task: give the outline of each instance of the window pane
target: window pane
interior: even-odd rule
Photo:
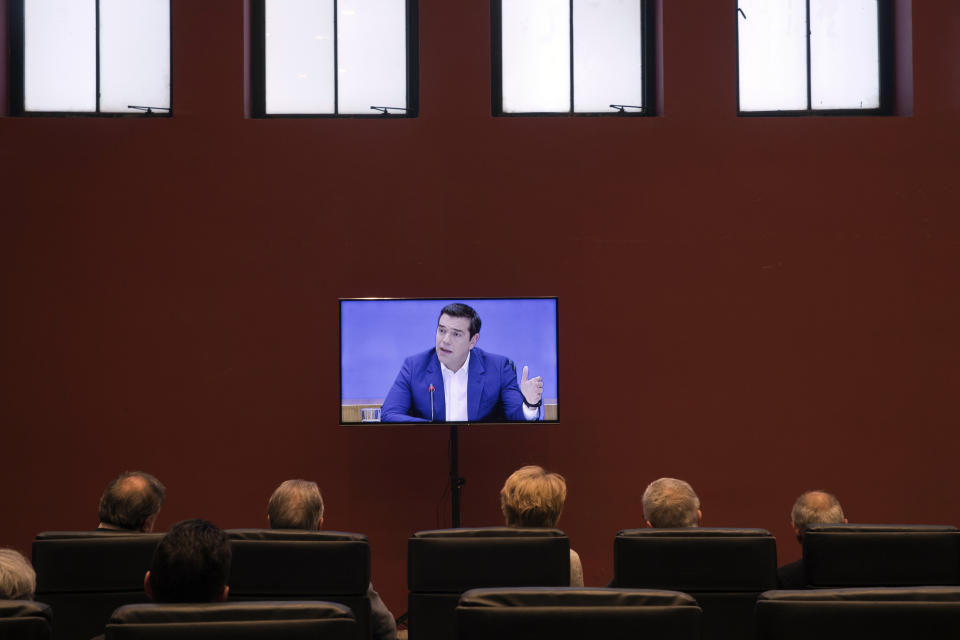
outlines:
[[[310,113],[334,113],[334,74],[333,0],[265,0],[265,16],[266,112],[295,114]]]
[[[810,0],[811,41],[811,95],[813,109],[839,109],[876,108],[880,106],[878,43],[878,13],[877,0]]]
[[[642,77],[641,0],[574,0],[573,9],[574,68],[574,110],[580,112],[611,112],[610,104],[622,104],[642,106]]]
[[[406,82],[406,0],[338,0],[338,51],[339,113],[373,114],[371,106],[407,107]]]
[[[96,111],[96,13],[94,0],[24,0],[24,107],[26,111]]]
[[[739,79],[740,110],[745,111],[799,110],[807,108],[806,63],[806,6],[804,0],[740,0],[738,6],[747,17],[738,14]]]
[[[128,105],[170,108],[170,53],[169,0],[100,0],[100,68],[101,112],[129,112]]]
[[[566,112],[570,110],[570,21],[568,0],[502,0],[501,50],[502,54],[502,107],[504,112]]]

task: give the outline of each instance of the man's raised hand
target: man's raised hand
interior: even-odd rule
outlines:
[[[522,370],[522,374],[520,382],[520,389],[528,405],[538,405],[541,400],[543,389],[542,377],[538,376],[528,380],[528,366],[525,365]]]

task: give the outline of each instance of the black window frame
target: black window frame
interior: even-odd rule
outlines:
[[[641,62],[643,73],[641,89],[643,103],[641,108],[628,111],[624,109],[607,112],[575,112],[574,41],[574,0],[569,0],[570,30],[570,84],[569,88],[570,106],[569,111],[535,112],[507,112],[503,111],[502,74],[502,0],[491,0],[491,69],[492,75],[491,112],[494,117],[648,117],[657,115],[655,102],[657,81],[656,70],[657,49],[655,40],[656,4],[655,0],[639,0],[641,4],[641,20],[642,56]]]
[[[333,0],[334,10],[334,22],[333,26],[334,42],[334,113],[266,113],[266,75],[265,0],[250,0],[250,41],[251,117],[260,119],[285,118],[417,118],[419,113],[419,16],[418,0],[406,0],[406,72],[407,104],[404,112],[387,111],[381,112],[371,110],[370,114],[360,114],[354,113],[342,114],[338,112],[339,106],[338,75],[336,71],[338,56],[338,41],[337,20],[338,0]],[[377,105],[375,106],[395,108],[399,105]]]
[[[878,67],[880,98],[878,107],[870,108],[813,109],[812,104],[811,78],[810,9],[810,0],[805,0],[806,20],[806,91],[807,105],[806,109],[792,110],[745,111],[741,109],[740,98],[739,33],[740,20],[745,19],[738,4],[734,12],[736,23],[737,115],[741,117],[775,117],[779,116],[792,117],[842,116],[887,116],[894,115],[895,81],[895,32],[893,0],[877,0],[878,56]]]
[[[142,105],[146,109],[138,112],[117,112],[101,111],[100,78],[100,0],[95,0],[96,21],[95,44],[96,55],[95,81],[96,111],[26,111],[25,103],[25,0],[7,0],[7,17],[10,59],[10,73],[9,96],[10,115],[16,117],[135,117],[173,117],[174,84],[173,79],[173,47],[172,0],[168,0],[168,11],[170,15],[168,22],[169,33],[170,107],[158,107],[151,105]]]

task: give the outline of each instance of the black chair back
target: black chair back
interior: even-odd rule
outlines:
[[[805,530],[803,540],[803,563],[807,584],[817,588],[842,587],[960,585],[960,531],[952,526],[914,525],[884,525],[838,524],[834,525],[813,525]]]
[[[555,529],[522,529],[503,527],[434,530],[417,532],[408,540],[408,616],[409,636],[411,640],[453,640],[456,636],[456,606],[461,593],[470,589],[484,587],[539,586],[569,586],[570,577],[569,558],[569,541],[563,532]]]
[[[905,638],[922,638],[926,640],[944,640],[960,638],[960,589],[945,587],[881,588],[862,589],[823,589],[765,592],[758,600],[756,610],[758,640],[850,640],[856,638],[867,638],[871,640],[901,640]]]
[[[680,640],[699,640],[701,611],[692,596],[673,591],[574,588],[475,589],[465,592],[461,597],[457,608],[458,640],[579,640],[585,638],[602,638],[606,640],[634,640],[640,637]]]
[[[206,604],[158,604],[130,605],[122,607],[113,614],[105,631],[105,640],[157,640],[174,638],[182,640],[272,640],[281,638],[285,640],[353,640],[356,636],[356,624],[349,608],[339,604],[319,601],[297,602],[260,601],[253,602]]]
[[[645,528],[620,531],[614,540],[614,585],[620,588],[669,589],[692,594],[703,611],[701,630],[704,640],[753,639],[755,602],[760,593],[776,587],[776,546],[774,537],[764,529],[703,528],[664,529]]]
[[[97,532],[86,531],[82,532],[45,532],[37,535],[32,546],[32,560],[37,576],[36,600],[51,605],[55,614],[53,630],[55,640],[85,640],[102,633],[110,614],[118,607],[127,604],[148,602],[143,587],[145,573],[149,570],[154,550],[162,535],[158,534]]]
[[[227,529],[233,555],[229,585],[230,601],[270,600],[323,600],[341,603],[351,608],[356,618],[356,630],[360,639],[370,638],[370,602],[367,592],[370,582],[370,550],[367,535],[347,532],[257,529]]]
[[[0,600],[0,637],[4,640],[50,640],[52,636],[52,611],[48,604],[27,600]]]

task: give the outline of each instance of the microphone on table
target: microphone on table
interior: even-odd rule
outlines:
[[[434,420],[434,396],[435,388],[433,384],[429,384],[428,390],[430,394],[431,406],[431,417],[430,421],[433,422]]]

